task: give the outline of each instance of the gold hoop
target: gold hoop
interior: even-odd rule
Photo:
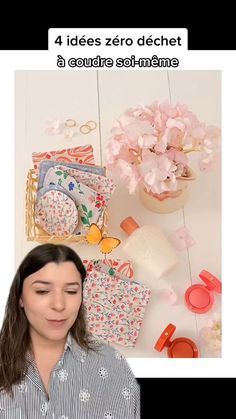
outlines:
[[[71,127],[75,127],[76,125],[76,121],[73,119],[67,119],[65,122],[65,126],[71,128]]]
[[[91,132],[91,129],[89,125],[85,124],[83,125],[81,125],[80,128],[80,132],[84,134],[87,134]]]
[[[90,120],[86,122],[86,126],[87,124],[89,126],[91,130],[95,130],[97,126],[97,123],[95,121],[91,120]]]

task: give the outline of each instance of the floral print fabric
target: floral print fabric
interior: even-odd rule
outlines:
[[[123,275],[123,279],[128,279],[133,280],[134,276],[134,271],[131,262],[128,260],[124,261],[120,259],[106,259],[90,260],[84,259],[83,262],[84,265],[88,274],[94,270],[96,270],[101,271],[117,278],[121,278]]]
[[[104,266],[100,263],[98,264],[94,263],[94,269],[87,271],[87,276],[84,285],[83,295],[84,301],[87,311],[88,326],[90,331],[94,336],[107,342],[111,342],[120,344],[126,346],[134,347],[136,343],[142,323],[145,312],[150,296],[150,288],[131,280],[123,274],[119,273],[113,269],[109,273],[103,272]]]
[[[107,196],[98,193],[84,184],[78,182],[72,177],[65,172],[54,167],[48,170],[44,180],[44,186],[46,187],[52,184],[58,185],[63,188],[73,196],[74,200],[79,212],[81,218],[82,226],[80,230],[82,234],[86,232],[90,224],[94,223],[96,224],[100,216],[103,216],[104,211],[108,204],[108,200]]]
[[[85,236],[88,232],[90,225],[94,223],[101,229],[104,223],[104,214],[115,188],[113,181],[105,177],[105,168],[93,165],[94,159],[92,145],[76,147],[72,149],[59,150],[40,153],[32,153],[35,169],[39,170],[38,176],[39,180],[37,190],[37,197],[35,207],[35,223],[51,235],[61,236],[66,236],[70,234]],[[75,215],[73,210],[73,216],[71,220],[62,215],[65,201],[76,208],[78,221],[76,227],[74,225]],[[51,193],[52,189],[60,190],[62,194],[56,193]],[[53,195],[53,205],[50,200]]]
[[[74,178],[77,182],[81,182],[83,183],[97,192],[101,194],[109,194],[109,195],[113,194],[113,193],[115,189],[115,185],[112,179],[108,178],[105,176],[99,175],[94,173],[82,171],[81,170],[68,167],[61,165],[59,165],[54,168],[57,170],[61,170]]]
[[[78,224],[78,212],[75,204],[73,200],[67,195],[60,190],[50,188],[49,190],[45,191],[42,195],[37,201],[35,207],[35,222],[43,228],[49,235],[63,236],[72,234],[75,230]]]
[[[63,162],[63,166],[62,167],[66,169],[75,169],[80,171],[78,172],[87,172],[95,174],[100,176],[105,177],[105,168],[99,166],[91,165],[87,165],[75,163],[67,163]],[[39,165],[39,174],[38,189],[40,189],[43,185],[45,176],[48,170],[53,167],[58,166],[59,163],[57,161],[43,160],[42,160]],[[72,177],[73,175],[74,174],[68,172]]]

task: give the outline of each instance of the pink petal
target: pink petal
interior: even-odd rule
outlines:
[[[185,227],[184,227],[177,229],[170,237],[170,239],[172,243],[177,250],[181,251],[194,245],[195,243],[194,239],[191,236],[189,230]]]
[[[151,147],[155,144],[157,143],[157,137],[153,135],[149,134],[144,134],[138,138],[138,145],[142,148],[147,148]]]

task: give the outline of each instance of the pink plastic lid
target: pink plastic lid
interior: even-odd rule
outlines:
[[[214,298],[212,292],[208,291],[207,287],[201,284],[197,284],[188,288],[185,294],[185,301],[187,305],[188,308],[193,312],[201,314],[206,312],[209,311],[212,306],[214,302]]]
[[[214,302],[214,297],[212,291],[217,291],[215,292],[221,293],[221,283],[216,277],[206,270],[202,270],[198,276],[205,282],[206,286],[201,284],[197,284],[192,286],[188,288],[185,294],[185,301],[189,309],[193,312],[201,314],[206,312],[210,310]]]

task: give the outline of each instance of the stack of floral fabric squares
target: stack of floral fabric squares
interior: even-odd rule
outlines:
[[[147,305],[149,301],[151,292],[149,288],[144,285],[139,283],[134,280],[134,274],[132,266],[129,261],[113,260],[84,260],[83,262],[87,270],[87,274],[84,285],[83,294],[83,298],[87,313],[87,318],[89,330],[94,336],[107,342],[111,342],[126,346],[133,347],[135,346],[143,320]]]
[[[105,168],[94,165],[93,147],[90,145],[63,150],[38,153],[33,153],[32,157],[35,170],[38,176],[38,180],[37,197],[35,205],[35,223],[43,229],[47,234],[61,237],[71,235],[86,235],[91,224],[97,224],[100,229],[103,225],[105,212],[115,188],[113,181],[105,176]]]

